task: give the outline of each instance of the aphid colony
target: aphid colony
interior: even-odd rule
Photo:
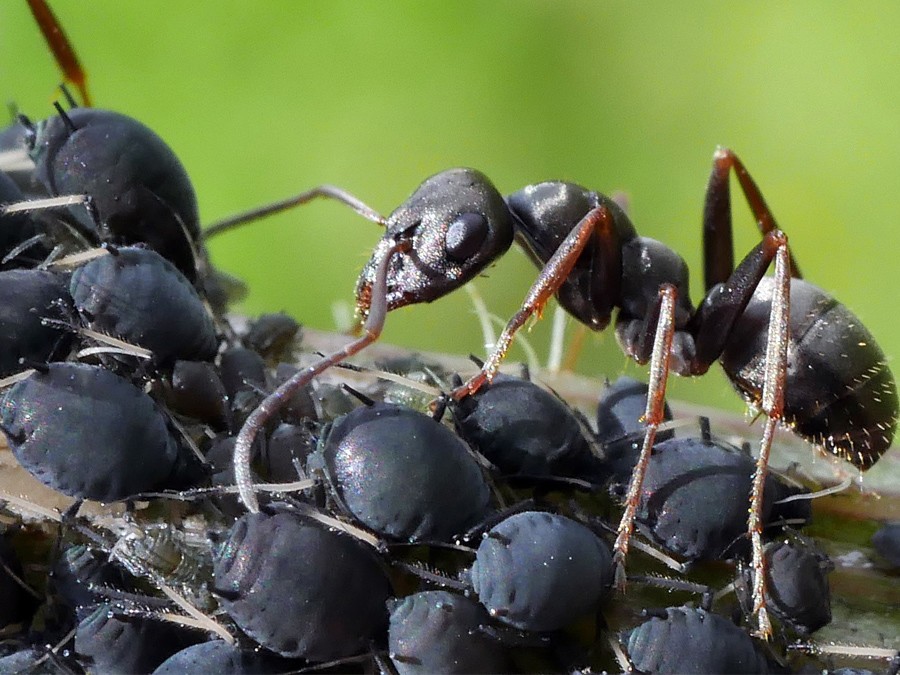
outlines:
[[[864,470],[890,447],[897,420],[897,390],[877,344],[847,309],[800,278],[783,235],[739,159],[728,151],[717,151],[707,199],[706,297],[696,311],[690,303],[684,261],[661,243],[639,236],[622,208],[603,195],[569,183],[542,182],[503,198],[484,174],[457,168],[429,178],[387,219],[335,187],[316,188],[289,201],[202,230],[190,180],[173,151],[150,129],[122,114],[76,105],[69,103],[41,122],[22,117],[0,135],[2,156],[34,165],[0,177],[0,427],[16,460],[42,484],[79,501],[66,513],[44,512],[56,524],[11,521],[0,539],[3,636],[0,672],[275,672],[335,668],[411,673],[624,668],[650,672],[782,672],[805,662],[785,646],[831,621],[826,556],[796,531],[812,519],[805,487],[764,470],[774,425],[780,421]],[[323,196],[338,199],[387,228],[356,288],[364,336],[321,358],[303,355],[296,322],[274,314],[237,329],[228,318],[225,285],[208,260],[203,238],[265,213]],[[413,385],[340,387],[340,363],[378,339],[387,311],[440,297],[464,284],[510,246],[515,236],[543,271],[479,374],[466,382],[436,366],[411,360],[393,367],[406,377],[424,371],[433,405],[407,406]],[[651,364],[650,386],[622,379],[601,393],[594,424],[537,383],[496,373],[517,329],[555,294],[567,312],[599,331],[617,309],[616,334],[628,355]],[[768,416],[761,461],[713,436],[707,423],[674,425],[664,399],[667,372],[700,375],[718,359],[740,392]],[[733,169],[759,222],[764,241],[734,266],[727,184]],[[124,515],[80,516],[80,499],[129,505]],[[623,562],[633,527],[656,548],[632,556],[628,578]],[[656,586],[681,594],[679,607],[654,594]],[[656,557],[677,569],[663,574]],[[762,276],[775,262],[775,280]]]

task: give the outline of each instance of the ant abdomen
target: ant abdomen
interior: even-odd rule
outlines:
[[[790,291],[790,341],[788,349],[784,409],[784,422],[802,437],[864,470],[874,464],[891,445],[897,422],[898,396],[895,382],[882,351],[869,331],[848,308],[816,286],[800,279],[792,279]],[[765,367],[765,342],[768,329],[774,281],[765,277],[738,322],[721,358],[722,366],[736,388],[754,406],[761,400]]]

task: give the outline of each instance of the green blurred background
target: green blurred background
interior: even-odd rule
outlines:
[[[59,0],[52,4],[86,64],[96,104],[137,116],[172,144],[193,177],[205,222],[326,182],[342,186],[387,214],[427,176],[450,166],[469,165],[485,171],[504,193],[543,179],[567,178],[605,192],[625,190],[638,231],[666,242],[681,253],[694,271],[694,301],[701,297],[700,223],[703,194],[713,151],[719,143],[736,149],[754,174],[791,241],[804,273],[858,312],[896,366],[900,354],[897,202],[900,159],[900,2],[641,3],[543,2],[139,2]],[[351,302],[356,275],[380,233],[374,226],[335,204],[317,203],[216,240],[211,248],[216,264],[247,281],[252,291],[241,309],[251,313],[284,309],[315,328],[333,328],[332,302]],[[59,76],[23,0],[0,3],[0,92],[34,117],[47,116]],[[406,308],[390,315],[384,340],[421,349],[482,354],[481,336],[469,299],[461,292],[428,306]],[[505,319],[515,310],[537,272],[520,253],[512,252],[476,284],[491,310]],[[610,331],[589,340],[578,367],[592,376],[618,376],[627,366]],[[705,379],[673,383],[675,397],[742,411],[742,407],[717,370]],[[734,199],[739,255],[758,239],[744,202]],[[551,322],[545,319],[528,336],[540,354],[545,354]]]

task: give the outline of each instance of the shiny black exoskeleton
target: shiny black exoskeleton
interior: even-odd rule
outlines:
[[[287,657],[299,657],[314,661],[324,661],[356,655],[367,650],[372,642],[385,640],[388,620],[386,602],[390,592],[390,583],[372,552],[350,537],[305,520],[291,513],[263,514],[246,514],[234,524],[214,559],[214,591],[221,596],[224,609],[242,630],[266,649]]]
[[[760,651],[746,632],[723,617],[704,610],[687,607],[671,607],[624,634],[623,642],[631,662],[638,672],[667,673],[760,673],[777,672],[777,668]]]
[[[35,165],[35,176],[50,196],[71,195],[87,195],[91,199],[90,208],[78,205],[69,208],[69,222],[91,242],[106,241],[117,244],[145,243],[171,261],[193,282],[197,276],[196,252],[199,246],[200,230],[196,197],[190,180],[179,159],[160,137],[135,119],[119,113],[94,108],[74,108],[32,125],[26,121],[28,146]]]
[[[479,599],[493,617],[506,624],[520,629],[534,631],[551,631],[563,628],[584,614],[596,609],[608,591],[612,581],[612,559],[609,546],[585,525],[564,516],[546,512],[528,511],[512,515],[499,523],[487,532],[478,548],[475,561],[468,575]]]
[[[386,220],[387,230],[361,275],[357,290],[357,306],[364,316],[368,310],[376,263],[390,245],[407,240],[411,250],[394,254],[387,275],[387,309],[434,300],[459,287],[506,251],[514,237],[542,269],[569,235],[591,214],[601,213],[590,238],[555,293],[564,309],[595,331],[607,327],[616,308],[616,335],[625,353],[642,363],[649,360],[658,319],[660,286],[671,285],[676,293],[671,369],[682,375],[701,375],[718,359],[736,388],[751,404],[760,405],[765,374],[765,348],[773,282],[762,277],[779,247],[787,241],[777,228],[757,189],[733,152],[718,150],[708,189],[704,219],[706,296],[696,310],[690,300],[687,265],[679,255],[658,241],[639,236],[625,212],[610,198],[572,183],[546,182],[528,186],[503,200],[485,175],[470,169],[452,169],[429,178]],[[794,264],[790,290],[791,303],[784,422],[802,436],[865,470],[890,447],[898,418],[898,397],[893,377],[873,337],[850,311],[817,287],[802,280]],[[757,216],[765,238],[736,268],[733,262],[728,171],[734,167]]]
[[[382,537],[412,541],[446,541],[481,523],[491,510],[490,491],[480,468],[463,442],[444,426],[427,415],[405,407],[375,402],[372,406],[358,408],[337,420],[323,431],[318,450],[309,460],[310,471],[323,473],[340,504],[361,523]]]
[[[124,499],[137,493],[169,488],[176,489],[193,486],[203,479],[203,472],[198,460],[184,448],[163,413],[146,393],[130,382],[101,367],[68,362],[53,363],[14,385],[0,397],[0,427],[18,461],[46,485],[70,496],[106,502]],[[91,433],[84,433],[85,420],[90,420]]]

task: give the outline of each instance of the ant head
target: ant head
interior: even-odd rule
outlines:
[[[409,248],[394,255],[389,268],[387,282],[387,309],[391,310],[410,304],[432,301],[464,285],[507,250],[513,241],[514,229],[512,217],[502,197],[487,177],[476,170],[460,168],[445,171],[428,178],[387,220],[387,230],[361,273],[357,286],[357,312],[364,319],[369,311],[378,261],[398,242],[408,242]]]

